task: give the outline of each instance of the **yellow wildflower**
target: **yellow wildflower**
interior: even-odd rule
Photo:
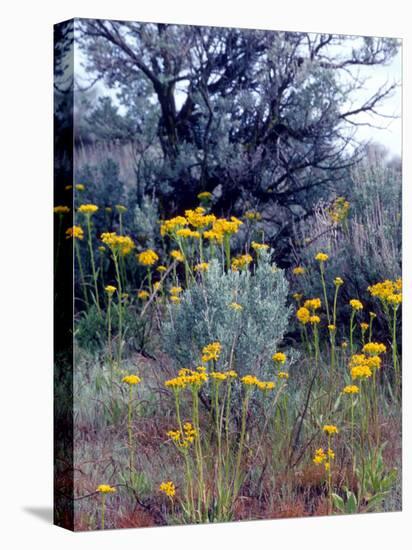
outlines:
[[[269,246],[269,245],[261,243],[258,243],[252,240],[251,247],[256,251],[268,250]]]
[[[174,286],[169,289],[169,293],[173,296],[178,296],[183,291],[182,287],[181,287]]]
[[[301,266],[295,266],[297,267],[293,268],[293,274],[297,276],[302,275],[305,273],[305,268]]]
[[[316,315],[311,315],[309,319],[309,323],[315,325],[320,323],[320,317]]]
[[[53,208],[54,212],[54,213],[63,214],[69,213],[70,212],[70,208],[66,206],[57,206]]]
[[[315,257],[315,261],[316,260],[322,263],[327,261],[329,257],[328,254],[322,252],[318,252]]]
[[[140,383],[141,381],[140,377],[136,376],[138,375],[130,375],[124,376],[121,381],[129,385],[136,385]]]
[[[180,304],[181,300],[178,296],[173,295],[169,297],[170,301],[171,302],[177,305],[178,304]]]
[[[148,299],[150,297],[150,293],[148,291],[144,290],[140,290],[137,295],[139,299],[144,300]]]
[[[96,491],[102,493],[106,494],[109,493],[114,493],[116,492],[116,488],[111,486],[107,484],[101,484],[97,487]]]
[[[242,269],[246,267],[247,265],[253,261],[253,257],[248,254],[246,254],[237,257],[232,260],[232,262],[231,266],[233,271],[237,271],[238,269]]]
[[[93,214],[98,211],[98,206],[93,204],[82,204],[84,205],[80,205],[78,209],[78,212],[85,214]]]
[[[202,350],[202,362],[217,361],[219,358],[221,350],[221,344],[218,342],[213,342],[205,346]]]
[[[311,298],[313,299],[309,299],[304,302],[304,307],[311,311],[315,311],[321,307],[321,299],[319,298]]]
[[[236,311],[240,311],[244,308],[243,307],[242,305],[235,302],[232,302],[229,306],[230,308]]]
[[[272,359],[274,362],[279,364],[282,365],[286,362],[286,355],[282,352],[276,352],[272,357]]]
[[[140,264],[146,266],[151,266],[158,261],[159,257],[156,252],[151,249],[147,249],[149,250],[143,251],[137,255],[137,258]]]
[[[162,265],[159,265],[156,269],[157,271],[162,273],[163,272],[167,271],[167,270],[166,266]]]
[[[296,315],[298,319],[302,324],[306,324],[309,322],[310,316],[310,312],[306,307],[302,307],[300,308],[299,308],[296,314]]]
[[[162,482],[159,487],[159,490],[165,494],[168,497],[172,499],[175,495],[176,491],[176,487],[172,481],[167,481],[169,482]]]
[[[289,374],[287,372],[283,371],[279,371],[277,374],[278,378],[283,379],[287,379],[289,378]]]
[[[359,387],[355,385],[346,385],[342,391],[342,392],[346,394],[355,394],[359,393]]]
[[[183,262],[184,261],[184,257],[182,253],[178,250],[173,250],[172,252],[171,250],[170,256],[174,259],[179,262]]]
[[[334,425],[324,425],[323,427],[323,431],[329,435],[329,436],[334,435],[338,433],[338,428]]]
[[[75,189],[79,191],[84,191],[85,189],[85,185],[78,183],[80,184],[76,184],[75,187]]]
[[[358,311],[363,309],[363,303],[356,299],[351,299],[349,303],[353,310]]]
[[[251,211],[247,211],[244,215],[247,220],[252,221],[258,221],[262,219],[262,217],[260,213],[256,211],[250,210]]]
[[[66,239],[72,238],[81,240],[84,238],[84,234],[83,229],[79,226],[74,226],[69,228],[68,228],[65,233],[66,235]]]
[[[208,270],[209,266],[210,265],[206,262],[202,262],[200,263],[195,265],[194,267],[194,271],[197,272],[204,272]]]
[[[339,286],[343,285],[344,282],[342,278],[340,277],[336,277],[334,280],[334,282],[335,286],[339,287]]]
[[[256,376],[252,375],[246,375],[241,378],[241,381],[244,385],[249,386],[253,386],[258,384],[259,382],[259,381]]]
[[[363,352],[369,355],[379,355],[386,352],[387,351],[386,347],[383,343],[373,342],[369,342],[363,346]]]
[[[118,235],[114,232],[106,232],[101,234],[101,240],[111,249],[113,253],[118,253],[124,256],[130,253],[134,249],[135,245],[132,239],[128,236]]]
[[[176,217],[165,221],[161,224],[160,231],[161,235],[164,236],[167,234],[174,234],[178,230],[189,224],[186,218],[182,216],[178,216]]]
[[[117,290],[115,286],[109,285],[108,284],[105,288],[106,293],[107,292],[109,296],[113,295],[116,291]]]

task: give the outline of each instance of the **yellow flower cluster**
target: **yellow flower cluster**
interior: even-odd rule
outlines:
[[[182,216],[178,216],[167,220],[166,220],[161,224],[160,231],[161,235],[164,236],[168,234],[173,234],[178,230],[188,225],[188,222],[186,218]]]
[[[169,298],[172,303],[176,304],[180,304],[181,300],[179,297],[180,296],[172,295],[171,294],[170,298]]]
[[[318,252],[315,257],[315,261],[316,260],[322,263],[327,261],[329,257],[328,254],[322,252]]]
[[[137,295],[139,299],[144,300],[148,299],[150,297],[150,293],[148,291],[144,290],[140,290]]]
[[[117,290],[115,286],[109,285],[108,284],[105,288],[105,291],[109,294],[107,295],[112,296],[116,291]]]
[[[338,428],[334,425],[324,425],[323,427],[323,431],[329,436],[334,435],[338,433]]]
[[[369,324],[364,322],[362,322],[361,324],[360,322],[360,327],[362,332],[364,332],[369,328]]]
[[[111,486],[107,484],[101,484],[97,487],[96,491],[104,494],[113,493],[117,492],[116,491],[116,488]]]
[[[151,266],[159,260],[159,257],[156,252],[151,249],[150,249],[143,251],[137,255],[137,258],[140,264],[146,266]]]
[[[303,324],[307,324],[309,322],[311,315],[310,316],[310,311],[305,307],[300,307],[297,312],[296,315],[297,319]]]
[[[295,293],[291,296],[298,302],[302,299],[303,296],[302,293]]]
[[[240,226],[243,222],[233,216],[228,220],[224,218],[219,218],[214,221],[211,229],[204,232],[204,237],[209,240],[221,244],[225,235],[230,235],[234,234],[238,232]]]
[[[75,226],[68,228],[65,233],[66,235],[66,239],[72,238],[81,240],[84,238],[84,234],[83,229],[79,226]]]
[[[184,238],[194,238],[199,239],[201,235],[200,235],[199,231],[195,231],[191,229],[186,227],[187,228],[183,228],[176,231],[176,236]]]
[[[287,372],[283,371],[279,371],[277,375],[279,379],[287,379],[289,378],[289,374]]]
[[[333,223],[336,224],[342,223],[347,218],[349,214],[350,204],[344,197],[337,197],[329,210],[329,216]]]
[[[167,481],[169,482],[162,482],[159,487],[159,490],[164,493],[164,494],[170,498],[172,498],[175,496],[176,490],[174,483],[171,481]]]
[[[272,360],[276,363],[281,364],[283,365],[286,361],[286,355],[282,352],[277,352],[272,356]]]
[[[253,260],[252,256],[248,254],[244,254],[237,257],[232,260],[232,262],[231,266],[233,271],[237,271],[244,268],[252,262]]]
[[[304,302],[304,307],[309,310],[314,312],[315,311],[321,307],[321,302],[320,298],[311,298],[313,299],[309,299]]]
[[[84,205],[80,205],[78,209],[78,212],[85,214],[93,214],[98,211],[98,206],[93,204],[82,204]]]
[[[175,260],[179,262],[183,262],[184,260],[184,255],[178,250],[172,250],[170,254],[171,257]]]
[[[311,315],[309,319],[309,323],[315,325],[320,323],[320,317],[317,315]]]
[[[193,227],[198,229],[202,229],[212,224],[216,221],[216,216],[212,214],[205,214],[205,209],[202,207],[198,207],[194,210],[185,210],[185,216],[189,224]]]
[[[376,297],[384,303],[390,304],[394,307],[397,307],[402,301],[402,281],[400,278],[394,281],[390,280],[384,281],[368,287],[368,291],[372,296]]]
[[[202,262],[196,265],[195,264],[194,271],[197,272],[204,272],[208,270],[209,266],[210,265],[206,262]]]
[[[70,212],[70,208],[66,206],[57,206],[53,208],[54,212],[54,213],[61,214],[65,214]]]
[[[387,351],[386,347],[383,343],[373,342],[369,342],[363,346],[363,352],[369,355],[375,356],[386,352]]]
[[[343,285],[344,282],[342,278],[340,277],[336,277],[334,280],[334,282],[335,286],[339,287],[339,286]]]
[[[230,308],[236,311],[240,311],[244,308],[243,307],[242,305],[235,302],[232,302],[229,306]]]
[[[263,391],[273,390],[275,387],[275,382],[271,381],[260,381],[256,376],[252,375],[246,375],[241,378],[241,382],[246,386],[251,387],[255,386],[257,388]]]
[[[202,362],[217,361],[219,358],[221,350],[221,344],[218,342],[214,342],[209,344],[202,349]]]
[[[346,385],[342,391],[342,392],[346,394],[358,394],[359,392],[359,387],[355,385]]]
[[[128,375],[123,377],[122,382],[123,382],[129,385],[136,385],[140,383],[141,381],[140,377],[136,376],[138,375]]]
[[[356,311],[359,311],[363,309],[363,305],[362,302],[356,299],[351,299],[349,303],[352,309]]]
[[[124,256],[130,253],[134,249],[135,245],[132,239],[128,236],[118,235],[114,232],[106,232],[101,234],[101,238],[102,242],[108,246],[114,253],[118,253]]]
[[[269,245],[261,243],[258,243],[252,240],[251,247],[256,251],[268,250],[269,246]]]
[[[182,287],[181,287],[174,286],[169,289],[169,293],[173,296],[178,296],[183,291]]]
[[[202,384],[208,380],[208,375],[201,366],[195,371],[188,369],[181,369],[178,374],[178,376],[165,382],[165,386],[174,390],[177,391],[184,389],[189,386],[195,388],[200,388]]]
[[[301,266],[296,266],[293,270],[293,274],[297,276],[302,275],[305,273],[305,268]]]

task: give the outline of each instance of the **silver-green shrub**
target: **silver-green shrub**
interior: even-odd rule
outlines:
[[[162,336],[165,348],[177,367],[185,367],[192,368],[200,363],[201,351],[204,346],[218,340],[222,346],[222,352],[216,368],[220,370],[228,367],[233,368],[241,375],[248,373],[265,376],[274,371],[271,357],[275,352],[285,333],[291,311],[287,305],[288,283],[283,272],[271,263],[271,254],[262,250],[255,268],[251,270],[225,272],[220,264],[215,259],[210,262],[208,271],[199,276],[198,282],[182,293],[180,305],[169,305],[169,320],[163,324]],[[242,306],[241,310],[232,309],[233,302]]]

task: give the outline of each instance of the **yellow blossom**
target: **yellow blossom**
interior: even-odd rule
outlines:
[[[261,243],[258,243],[252,240],[251,247],[256,251],[268,250],[269,246],[269,245]]]
[[[182,253],[178,250],[173,250],[172,252],[171,250],[170,256],[174,259],[179,262],[183,262],[184,261],[184,257]]]
[[[276,352],[272,357],[272,359],[274,362],[279,364],[282,365],[286,362],[286,355],[282,352]]]
[[[383,343],[373,342],[369,342],[363,346],[363,352],[369,355],[379,355],[386,352],[387,351],[386,347]]]
[[[315,257],[315,261],[316,260],[322,263],[327,261],[329,257],[328,254],[322,252],[318,252]]]
[[[129,385],[136,385],[140,383],[141,381],[141,379],[136,375],[131,374],[131,375],[124,376],[121,381]]]
[[[162,265],[159,265],[156,269],[157,271],[162,273],[163,272],[167,271],[167,270],[166,266]]]
[[[219,359],[221,350],[221,344],[218,342],[213,342],[205,346],[202,350],[202,362],[216,361]]]
[[[289,374],[287,372],[283,371],[279,371],[277,374],[278,378],[283,379],[287,379],[289,378]]]
[[[117,290],[115,286],[109,285],[108,284],[105,288],[106,293],[107,292],[109,296],[113,295],[116,291]]]
[[[150,297],[150,293],[148,291],[144,290],[140,290],[137,295],[139,299],[144,300],[148,299]]]
[[[84,205],[80,205],[78,209],[78,212],[85,214],[93,214],[98,211],[98,206],[93,204],[82,204]]]
[[[74,226],[69,228],[68,228],[65,233],[66,235],[66,239],[72,238],[81,240],[84,238],[84,234],[83,229],[79,226]]]
[[[118,253],[123,256],[128,254],[134,249],[135,245],[132,239],[128,236],[118,235],[114,232],[106,232],[101,234],[101,239],[103,243],[107,245],[111,249],[113,253]]]
[[[178,304],[180,304],[181,300],[178,296],[173,295],[169,297],[170,301],[171,302],[177,305]]]
[[[230,308],[236,311],[240,311],[244,308],[243,307],[242,305],[235,302],[232,302],[229,306]]]
[[[298,319],[302,324],[306,324],[309,322],[310,316],[310,312],[306,307],[302,307],[300,308],[299,308],[296,314],[296,315]]]
[[[197,197],[200,201],[206,201],[211,199],[213,194],[207,191],[203,191],[198,194]]]
[[[309,323],[315,325],[320,323],[320,317],[316,315],[311,315],[309,319]]]
[[[351,299],[349,303],[353,310],[358,311],[363,309],[363,303],[356,299]]]
[[[334,435],[338,433],[338,428],[334,425],[324,425],[323,427],[323,431],[329,435],[329,436]]]
[[[159,487],[159,490],[162,492],[168,497],[172,499],[175,495],[176,491],[176,487],[172,481],[168,481],[166,482],[162,482]]]
[[[138,254],[137,258],[140,264],[146,266],[151,266],[158,261],[159,257],[156,252],[150,249],[147,250],[142,252]]]
[[[302,275],[305,273],[305,268],[301,266],[295,266],[297,267],[293,268],[293,274],[297,276]]]
[[[209,266],[210,265],[206,262],[202,262],[200,263],[195,265],[194,267],[194,271],[197,272],[204,272],[208,270]]]
[[[80,184],[76,184],[75,187],[75,189],[79,191],[84,191],[85,189],[85,185],[78,183]]]
[[[169,293],[173,296],[178,296],[181,292],[182,294],[183,290],[182,287],[181,287],[174,286],[169,289]]]
[[[315,311],[321,307],[321,299],[319,298],[311,298],[313,299],[309,299],[304,302],[304,307],[311,311]]]
[[[97,487],[96,491],[104,494],[113,493],[117,492],[116,491],[116,488],[111,486],[107,484],[101,484]]]
[[[342,285],[343,285],[344,281],[343,280],[341,277],[336,277],[334,280],[334,285],[338,287]]]
[[[232,262],[231,266],[233,271],[237,271],[238,269],[242,269],[246,267],[247,265],[253,261],[253,257],[248,254],[246,254],[237,257],[232,260]]]
[[[342,391],[346,394],[355,394],[359,393],[359,387],[355,385],[346,385]]]
[[[70,212],[70,208],[66,206],[57,206],[53,208],[54,212],[54,213],[61,214],[65,214]]]

